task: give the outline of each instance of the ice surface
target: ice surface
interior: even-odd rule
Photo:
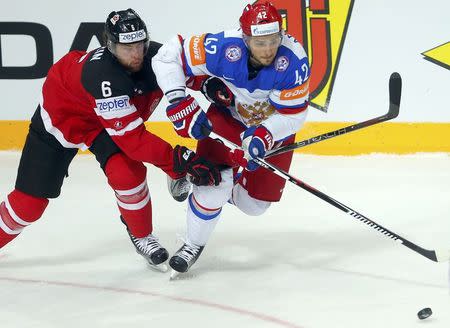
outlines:
[[[119,219],[114,196],[94,158],[90,156],[77,156],[71,167],[60,198],[52,201],[42,219],[29,227],[13,242],[0,251],[0,313],[1,327],[138,327],[305,327],[316,328],[343,327],[348,328],[413,327],[450,328],[449,263],[434,263],[403,246],[392,241],[353,218],[294,185],[288,184],[281,202],[272,206],[264,216],[248,217],[229,204],[224,208],[222,219],[199,260],[187,275],[175,281],[169,281],[169,275],[150,270],[143,259],[136,254]],[[416,244],[429,249],[450,248],[450,157],[445,154],[419,154],[410,156],[376,155],[356,157],[336,157],[295,155],[292,174]],[[185,205],[173,202],[166,189],[165,175],[150,165],[148,179],[152,197],[155,233],[172,254],[181,245],[176,236],[183,235],[185,224]],[[2,152],[0,156],[0,199],[4,198],[14,185],[19,157],[17,152]],[[423,322],[415,314],[425,307],[431,307],[434,314]]]

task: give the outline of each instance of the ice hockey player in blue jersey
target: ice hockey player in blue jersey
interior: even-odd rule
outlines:
[[[193,186],[193,190],[188,199],[187,220],[187,231],[184,244],[172,257],[169,262],[174,276],[181,272],[186,272],[195,262],[203,250],[220,216],[223,206],[228,202],[235,205],[245,214],[254,216],[263,214],[271,204],[281,199],[285,181],[271,172],[259,168],[252,158],[263,158],[269,150],[292,143],[296,133],[302,127],[308,107],[310,69],[307,56],[301,44],[282,29],[282,19],[276,8],[271,3],[259,3],[246,6],[240,18],[240,28],[215,34],[208,33],[186,38],[176,36],[163,45],[151,61],[158,83],[170,103],[166,111],[179,136],[198,139],[197,153],[214,163],[230,167],[222,172],[222,182],[217,186]],[[207,112],[202,109],[194,98],[186,93],[186,81],[192,81],[192,76],[202,81],[199,88],[212,103]],[[267,161],[287,171],[291,165],[292,151],[272,157]],[[207,136],[211,130],[234,143],[242,146],[243,150],[230,151],[225,145]],[[240,166],[244,168],[237,179],[237,173]]]

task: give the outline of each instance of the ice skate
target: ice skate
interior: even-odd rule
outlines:
[[[131,240],[136,249],[136,252],[145,258],[148,262],[151,267],[152,268],[162,272],[167,272],[168,268],[164,262],[167,260],[169,255],[167,250],[160,245],[157,238],[151,234],[147,236],[142,238],[138,238],[134,236],[129,232],[128,232]]]
[[[180,273],[184,273],[188,271],[188,270],[196,261],[198,259],[204,248],[204,246],[199,246],[187,243],[183,243],[185,244],[170,258],[169,264],[172,269],[170,280],[175,279]]]
[[[167,176],[167,184],[169,192],[175,200],[179,202],[183,202],[188,197],[191,187],[191,182],[189,182],[186,176],[182,178],[178,179],[173,179],[169,176]]]

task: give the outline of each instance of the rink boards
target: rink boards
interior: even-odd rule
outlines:
[[[355,155],[375,153],[383,153],[406,154],[428,152],[443,152],[450,153],[450,123],[409,123],[389,122],[373,126],[312,145],[296,150],[303,153],[323,155]],[[29,121],[0,121],[0,150],[20,150],[23,146],[28,129]],[[147,122],[146,125],[148,130],[174,145],[181,144],[191,147],[195,147],[195,141],[178,137],[173,130],[170,122]],[[304,127],[297,135],[296,140],[298,141],[309,138],[350,125],[353,122],[307,122]]]

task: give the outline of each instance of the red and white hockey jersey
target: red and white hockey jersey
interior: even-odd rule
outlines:
[[[173,162],[173,151],[171,145],[162,139],[146,130],[143,122],[148,119],[159,103],[163,95],[157,84],[151,65],[151,60],[161,45],[151,41],[149,49],[144,59],[143,67],[139,72],[133,73],[128,72],[106,48],[102,47],[88,53],[80,51],[72,51],[63,57],[50,69],[42,90],[41,114],[46,130],[55,137],[65,148],[79,148],[84,150],[90,147],[99,133],[105,129],[115,142],[127,156],[135,160],[150,163],[162,169],[171,176],[177,176],[172,172]]]

